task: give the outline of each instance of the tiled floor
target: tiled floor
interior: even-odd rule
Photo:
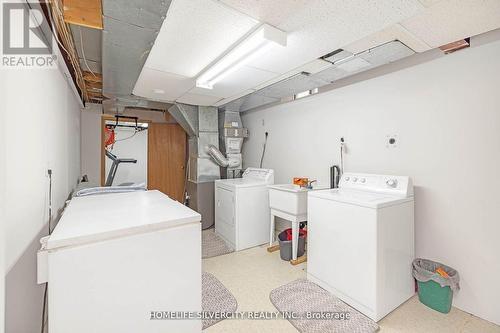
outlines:
[[[281,260],[278,252],[269,254],[264,247],[258,247],[246,250],[203,260],[203,269],[213,274],[231,291],[238,301],[238,311],[277,311],[269,300],[269,294],[271,290],[293,280],[305,277],[305,264],[294,266]],[[449,314],[444,315],[428,308],[420,303],[418,298],[414,297],[401,306],[379,322],[382,333],[403,332],[438,332],[442,333],[451,332],[500,332],[500,327],[457,309],[453,308]],[[287,320],[225,320],[208,328],[205,332],[209,333],[224,332],[236,333],[241,332],[298,332]]]

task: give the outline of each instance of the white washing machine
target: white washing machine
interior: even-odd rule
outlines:
[[[318,284],[373,320],[378,321],[408,299],[414,294],[414,282],[411,272],[411,264],[414,258],[414,206],[412,181],[409,177],[351,173],[345,173],[341,178],[338,189],[334,189],[308,192],[308,254],[307,275],[308,279]]]
[[[268,242],[269,234],[270,215],[268,190],[267,186],[274,183],[274,171],[269,169],[247,168],[244,172],[242,178],[215,180],[215,231],[227,244],[231,248],[237,251],[260,245]]]

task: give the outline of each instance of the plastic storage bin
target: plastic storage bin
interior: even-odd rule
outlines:
[[[280,256],[282,260],[289,261],[292,259],[292,241],[287,239],[287,230],[283,230],[278,236],[279,243],[280,249]],[[305,242],[306,234],[304,230],[300,229],[299,232],[298,244],[297,253],[297,258],[303,256],[305,252]]]

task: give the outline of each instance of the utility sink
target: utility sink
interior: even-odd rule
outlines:
[[[309,189],[292,184],[280,184],[278,185],[272,185],[268,186],[269,190],[269,194],[270,208],[295,216],[301,216],[305,217],[307,214],[307,191],[326,189],[329,187],[313,184],[313,189]]]

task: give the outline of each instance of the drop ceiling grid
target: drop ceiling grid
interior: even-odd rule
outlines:
[[[297,7],[295,1],[285,1],[266,3],[265,8],[272,13],[277,13],[275,17],[271,15],[262,16],[261,2],[254,0],[248,1],[222,0],[227,4],[260,20],[263,16],[269,22],[280,23],[277,27],[288,32],[287,48],[271,50],[266,57],[249,63],[254,67],[271,71],[280,72],[281,74],[272,79],[254,87],[254,89],[259,89],[299,72],[293,70],[302,66],[306,63],[348,43],[366,36],[370,32],[377,32],[386,25],[390,25],[425,9],[419,1],[390,1],[386,2],[346,1],[308,1],[308,6],[303,6],[301,1]],[[289,16],[285,18],[282,14],[286,12]],[[331,20],[334,14],[336,19]],[[234,100],[225,98],[226,101]],[[354,26],[351,22],[357,22]]]
[[[266,22],[275,23],[281,22],[278,27],[288,31],[288,45],[285,49],[277,47],[269,51],[263,60],[250,62],[248,65],[257,69],[274,73],[278,77],[325,54],[349,41],[356,40],[368,34],[379,30],[384,26],[412,15],[423,7],[417,0],[407,1],[399,0],[370,2],[368,7],[365,0],[335,1],[298,1],[280,1],[272,2],[223,0],[224,4],[203,0],[186,1],[174,0],[171,6],[156,42],[146,63],[146,67],[190,77],[194,76],[258,23],[252,16],[267,17]],[[206,95],[215,95],[221,98],[237,95],[239,91],[232,90],[219,94],[216,89],[210,92],[194,89],[190,93]],[[243,90],[249,90],[267,81],[271,81],[273,77],[263,77],[255,86],[245,86]],[[209,50],[209,55],[201,50]],[[356,22],[354,29],[351,22]],[[243,76],[238,80],[246,80]]]
[[[295,7],[295,1],[275,1],[265,7],[268,11],[290,13],[286,20],[280,14],[276,14],[281,22],[277,27],[288,33],[288,42],[286,48],[278,48],[271,51],[267,57],[254,60],[249,64],[258,68],[281,73],[282,74],[302,65],[327,53],[416,14],[424,9],[420,2],[416,0],[408,1],[399,0],[387,1],[374,1],[356,0],[342,1],[338,0],[320,1],[309,1],[309,6],[302,6],[300,1],[299,6]],[[263,17],[271,21],[279,20],[271,15],[263,16],[258,9],[262,7],[261,1],[255,0],[222,0],[227,4],[242,12],[259,19]]]
[[[211,91],[205,91],[190,87],[185,91],[191,90],[179,99],[185,101],[192,95],[194,101],[211,101],[217,98],[217,104],[236,98],[272,82],[288,73],[333,50],[351,44],[353,49],[360,49],[367,45],[386,42],[390,39],[400,39],[415,50],[421,52],[458,39],[492,30],[500,27],[500,0],[471,0],[467,1],[453,0],[382,0],[376,1],[354,0],[336,0],[324,1],[316,0],[280,1],[234,0],[209,1],[197,0],[188,1],[174,0],[164,23],[146,66],[193,78],[205,67],[258,24],[257,19],[272,24],[288,33],[288,44],[286,48],[274,48],[264,57],[250,62],[247,66],[259,70],[275,73],[275,77],[268,78],[252,86],[239,86],[240,82],[249,78],[236,72],[227,77],[227,85]],[[164,30],[168,30],[169,38],[162,37]],[[173,30],[167,29],[171,23]]]
[[[171,5],[152,50],[146,62],[147,67],[187,77],[194,77],[258,24],[256,20],[214,1],[200,0],[174,0]]]

